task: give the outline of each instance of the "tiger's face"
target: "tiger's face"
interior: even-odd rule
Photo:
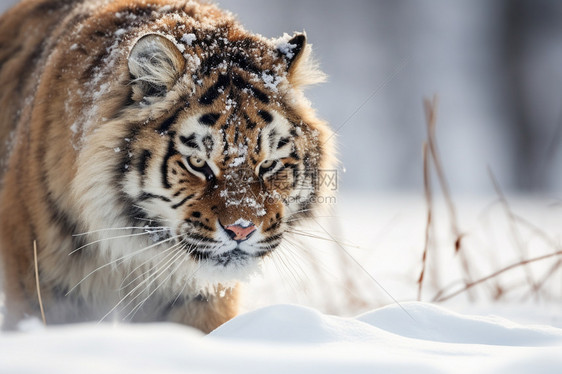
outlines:
[[[164,232],[154,229],[156,240],[172,238],[201,266],[223,269],[245,268],[275,250],[282,241],[286,229],[301,218],[309,215],[312,208],[312,199],[319,191],[317,175],[323,151],[323,145],[316,129],[300,113],[289,90],[288,71],[305,44],[301,34],[289,42],[289,56],[276,50],[259,50],[270,58],[242,53],[236,43],[220,53],[205,53],[205,46],[194,47],[198,61],[195,68],[184,63],[183,57],[172,43],[162,37],[150,35],[138,41],[129,58],[129,65],[134,84],[132,110],[156,107],[159,114],[140,123],[133,123],[120,145],[119,183],[129,207],[128,214],[132,226],[145,225],[168,229]],[[170,81],[162,81],[162,77],[169,77]]]

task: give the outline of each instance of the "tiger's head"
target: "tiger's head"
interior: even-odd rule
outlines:
[[[302,92],[303,86],[320,80],[321,76],[310,58],[310,48],[303,33],[273,41],[230,29],[213,28],[206,30],[197,30],[174,37],[151,33],[140,36],[132,43],[127,58],[129,101],[116,117],[93,132],[90,149],[82,158],[95,170],[93,159],[103,152],[119,162],[96,168],[101,173],[111,171],[111,188],[118,186],[119,193],[113,196],[100,184],[90,182],[91,188],[85,189],[81,199],[105,206],[106,214],[97,218],[98,226],[146,227],[155,243],[165,243],[183,251],[198,268],[221,274],[220,280],[239,277],[280,245],[287,229],[313,213],[317,199],[323,192],[318,173],[331,166],[331,133],[326,124],[318,120]]]

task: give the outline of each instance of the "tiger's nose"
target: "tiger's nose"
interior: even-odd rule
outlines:
[[[234,224],[225,226],[224,228],[226,232],[227,232],[231,239],[238,241],[243,241],[249,238],[254,231],[256,230],[256,226],[251,222],[246,221],[240,224],[237,220]]]

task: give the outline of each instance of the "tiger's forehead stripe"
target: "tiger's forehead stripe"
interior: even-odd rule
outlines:
[[[224,166],[232,166],[232,158],[237,159],[236,166],[246,162],[253,169],[262,160],[267,157],[285,158],[289,157],[296,161],[300,159],[295,149],[295,145],[291,139],[292,124],[284,119],[278,114],[274,114],[261,110],[252,114],[260,125],[252,131],[247,131],[249,116],[245,111],[241,117],[236,111],[232,111],[227,115],[216,115],[212,113],[200,114],[194,113],[190,115],[181,117],[174,131],[169,131],[168,135],[172,137],[176,136],[178,140],[178,151],[185,153],[188,157],[192,153]],[[216,121],[214,125],[208,125],[210,116]],[[267,146],[263,148],[264,138]],[[276,116],[278,124],[274,124]],[[186,147],[182,152],[181,146]],[[201,118],[208,118],[202,122]]]
[[[199,118],[199,122],[206,125],[213,126],[218,121],[221,116],[221,114],[219,113],[208,113],[203,115]]]

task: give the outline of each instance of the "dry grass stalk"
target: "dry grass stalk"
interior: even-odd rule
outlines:
[[[342,251],[338,251],[341,262],[340,269],[344,278],[343,289],[346,290],[346,299],[347,307],[351,307],[352,310],[362,311],[370,307],[366,300],[361,295],[361,287],[358,283],[357,277],[355,276],[353,271],[348,271],[359,264],[353,263],[350,259],[350,255],[345,253]],[[360,266],[359,272],[367,273],[368,274],[366,269]]]
[[[559,247],[558,243],[541,229],[524,218],[516,214],[513,214],[513,219],[519,223],[525,226],[530,230],[534,232],[536,236],[543,240],[546,244],[555,249]]]
[[[345,299],[345,309],[350,309],[356,312],[360,312],[365,310],[371,306],[361,295],[362,286],[359,280],[358,274],[364,274],[370,278],[371,276],[366,269],[362,267],[344,247],[360,248],[357,246],[342,242],[336,239],[341,236],[341,222],[338,220],[330,220],[330,230],[326,230],[322,224],[314,217],[313,221],[322,232],[326,234],[326,238],[316,234],[303,235],[304,231],[299,233],[302,236],[331,242],[334,248],[335,258],[338,262],[338,268],[343,279],[337,284],[346,292],[342,293]],[[324,310],[329,313],[334,314],[341,314],[346,312],[342,308],[342,303],[333,296],[333,289],[324,285],[330,284],[329,280],[326,275],[336,276],[330,273],[328,268],[322,267],[316,257],[318,254],[306,249],[304,253],[314,279],[317,283],[317,287],[324,291]],[[305,244],[301,242],[301,247],[306,248]],[[354,269],[359,268],[357,272]]]
[[[451,228],[453,235],[455,239],[454,244],[454,252],[460,256],[461,266],[465,277],[464,282],[468,285],[471,281],[472,277],[468,260],[464,251],[461,251],[462,247],[462,240],[464,236],[459,229],[456,211],[442,165],[437,145],[435,131],[436,127],[438,99],[435,94],[432,100],[424,99],[424,107],[426,116],[427,132],[427,145],[438,179],[449,213]],[[471,302],[474,298],[471,291],[468,295]]]
[[[435,132],[437,116],[437,108],[438,102],[436,94],[432,100],[424,99],[424,106],[426,115],[428,146],[432,157],[439,183],[447,205],[450,217],[452,230],[455,238],[455,253],[460,250],[462,235],[458,227],[456,211],[451,195],[448,183],[445,177],[437,146]]]
[[[521,217],[515,214],[511,208],[492,171],[488,168],[489,174],[497,195],[508,220],[510,232],[521,255],[520,261],[500,269],[484,277],[472,282],[465,282],[464,286],[456,291],[446,294],[455,285],[452,284],[440,290],[434,297],[432,301],[437,302],[443,302],[470,290],[476,286],[490,280],[495,280],[496,284],[493,287],[493,299],[497,300],[506,294],[509,289],[499,284],[498,276],[510,270],[522,267],[526,274],[526,284],[530,285],[530,289],[528,294],[525,298],[533,295],[537,296],[544,285],[561,267],[562,263],[561,258],[546,271],[542,279],[536,282],[533,278],[528,265],[532,263],[541,261],[562,255],[562,251],[557,242],[538,227]],[[517,226],[524,225],[530,230],[539,238],[555,250],[554,252],[532,258],[525,258],[524,251],[523,241]]]
[[[440,291],[440,293],[432,300],[435,302],[442,302],[450,299],[472,288],[477,285],[497,277],[502,274],[510,270],[523,266],[525,266],[531,263],[541,261],[550,258],[562,255],[562,250],[560,250],[555,252],[533,258],[522,260],[516,263],[512,264],[494,272],[489,275],[467,284],[462,288],[445,296],[441,296],[445,290]]]
[[[524,297],[525,299],[530,296],[540,291],[547,282],[557,271],[562,269],[562,259],[560,259],[556,262],[555,262],[545,274],[542,279],[539,280],[536,284],[536,289],[534,289],[530,290],[529,294]]]
[[[495,191],[499,198],[501,204],[508,219],[510,231],[520,255],[522,261],[526,255],[520,234],[516,224],[516,218],[496,178],[490,167],[488,167],[488,173],[490,177]],[[532,275],[529,268],[523,267],[526,275],[527,281],[532,287],[533,292],[536,293],[539,288]]]
[[[559,243],[552,238],[546,233],[541,229],[527,220],[522,217],[518,215],[514,214],[513,217],[516,222],[525,226],[535,234],[538,238],[542,239],[545,243],[555,250],[560,248]],[[536,287],[530,291],[530,295],[527,295],[525,298],[532,295],[535,292],[540,292],[545,284],[557,271],[562,269],[562,259],[559,259],[545,274],[543,278],[537,281],[535,284]]]
[[[323,227],[320,225],[318,225],[323,232],[330,238],[332,239],[334,244],[342,250],[340,252],[342,260],[345,256],[347,264],[353,265],[357,267],[371,280],[403,311],[413,320],[415,319],[411,315],[390,292],[385,289],[379,281],[369,272],[364,268],[362,264],[345,249],[339,241],[335,240],[333,236]],[[355,299],[361,304],[358,305],[368,305],[364,300],[359,297]],[[349,272],[351,268],[347,265],[344,265],[347,270],[344,274],[350,274]]]
[[[45,326],[47,325],[43,306],[40,288],[39,271],[38,266],[37,245],[36,241],[35,239],[33,243],[34,257],[34,262],[35,272],[36,284],[38,299],[42,319],[43,323]]]
[[[428,149],[428,145],[426,141],[423,145],[423,160],[424,182],[424,187],[425,197],[427,208],[427,217],[425,235],[424,249],[422,257],[422,267],[418,281],[418,291],[417,300],[421,301],[422,290],[426,267],[429,245],[430,231],[432,223],[432,196],[429,165]]]

